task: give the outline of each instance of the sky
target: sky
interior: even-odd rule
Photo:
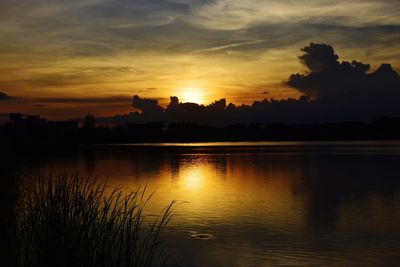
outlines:
[[[382,63],[390,63],[398,71],[400,67],[400,6],[397,0],[263,0],[67,0],[0,0],[0,92],[6,96],[0,95],[0,114],[18,111],[41,115],[51,119],[79,118],[89,111],[99,117],[132,112],[131,99],[133,95],[157,99],[163,105],[167,105],[170,96],[175,95],[182,101],[192,101],[206,104],[221,98],[239,104],[267,98],[283,99],[291,97],[298,98],[301,94],[298,90],[288,87],[285,82],[294,73],[308,71],[297,58],[301,53],[300,49],[312,42],[331,44],[342,60],[357,60],[371,64],[371,69],[375,69]]]

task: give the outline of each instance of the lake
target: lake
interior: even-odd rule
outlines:
[[[391,141],[375,142],[277,142],[243,143],[145,144],[107,145],[84,147],[75,152],[46,156],[25,161],[22,167],[22,173],[45,173],[76,172],[105,179],[112,185],[118,185],[128,192],[147,184],[147,191],[156,192],[148,206],[149,214],[157,214],[173,200],[179,201],[175,207],[174,216],[166,231],[167,254],[179,266],[398,266],[400,259],[400,142]]]

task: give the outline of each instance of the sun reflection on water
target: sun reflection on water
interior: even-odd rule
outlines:
[[[205,177],[204,168],[198,167],[191,167],[186,169],[181,172],[180,176],[182,180],[181,183],[186,190],[193,192],[199,192],[203,191]]]
[[[369,253],[376,259],[385,258],[393,259],[398,258],[398,243],[399,237],[397,229],[400,222],[398,168],[398,157],[354,155],[336,157],[330,149],[328,154],[311,155],[308,147],[302,147],[303,155],[299,155],[295,146],[296,154],[277,154],[263,153],[256,149],[249,153],[249,148],[231,149],[203,149],[179,150],[175,148],[159,149],[160,153],[131,152],[135,149],[111,148],[81,155],[76,158],[49,161],[42,167],[47,171],[67,169],[108,179],[111,186],[118,185],[128,191],[136,190],[140,186],[148,185],[148,193],[156,192],[146,208],[150,214],[157,214],[174,199],[179,203],[174,211],[175,215],[168,227],[172,246],[177,256],[190,266],[194,262],[203,263],[197,266],[208,266],[208,260],[235,259],[236,265],[219,264],[214,266],[273,266],[278,262],[285,266],[294,262],[301,262],[300,266],[321,266],[337,260],[340,266],[348,266],[342,256],[351,255],[351,262],[368,261],[363,256]],[[262,257],[277,260],[269,264],[263,264]],[[257,264],[251,265],[248,259],[254,259]],[[374,266],[382,266],[379,261]]]

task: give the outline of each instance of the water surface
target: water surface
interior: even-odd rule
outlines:
[[[168,254],[181,266],[397,266],[400,260],[400,142],[376,142],[272,142],[250,143],[135,144],[82,147],[78,152],[60,156],[46,157],[26,164],[24,170],[28,172],[58,172],[65,171],[98,176],[102,179],[107,178],[111,184],[121,186],[128,191],[147,184],[149,191],[154,191],[155,195],[149,206],[149,212],[156,214],[173,199],[180,203],[175,210],[175,216],[167,230]]]

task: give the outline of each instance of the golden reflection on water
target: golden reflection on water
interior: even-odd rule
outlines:
[[[299,182],[301,175],[300,166],[288,166],[282,161],[267,161],[257,162],[257,158],[244,155],[209,155],[205,154],[197,155],[178,155],[158,156],[145,158],[141,155],[120,153],[99,153],[95,155],[91,154],[82,156],[76,161],[58,163],[54,162],[44,166],[45,172],[54,173],[60,170],[74,172],[78,171],[82,175],[96,176],[102,179],[107,179],[110,186],[119,186],[128,191],[133,191],[142,186],[147,185],[147,191],[155,193],[148,207],[152,213],[156,213],[173,200],[183,203],[177,207],[176,212],[180,217],[179,225],[186,221],[199,221],[202,216],[211,217],[216,223],[241,220],[258,222],[267,221],[272,224],[280,225],[287,223],[293,225],[303,223],[304,211],[303,203],[294,192],[294,188]]]
[[[291,154],[273,154],[246,150],[220,150],[211,152],[203,149],[192,151],[161,150],[156,153],[114,148],[83,151],[77,157],[58,160],[49,160],[40,166],[43,172],[69,171],[108,179],[109,185],[120,186],[127,191],[132,191],[147,184],[148,192],[156,192],[148,206],[148,213],[157,214],[173,200],[179,201],[175,211],[175,216],[170,225],[173,253],[178,254],[183,266],[197,263],[199,267],[211,260],[217,266],[271,266],[290,264],[302,266],[331,265],[333,259],[337,266],[356,266],[353,262],[382,264],[381,258],[386,258],[386,263],[392,263],[396,256],[395,248],[399,246],[400,205],[398,156],[382,154],[373,155],[366,153],[364,146],[361,150],[338,156],[318,150],[322,154],[310,155],[309,149],[305,155]],[[377,148],[372,147],[372,151],[382,151]],[[370,258],[362,257],[369,252]]]
[[[204,194],[204,190],[205,192],[207,187],[208,188],[214,187],[212,179],[210,182],[209,172],[210,170],[204,166],[205,167],[203,167],[195,166],[197,167],[185,168],[180,175],[179,180],[181,180],[180,186],[182,186],[184,190],[188,192],[196,195],[200,194]]]

